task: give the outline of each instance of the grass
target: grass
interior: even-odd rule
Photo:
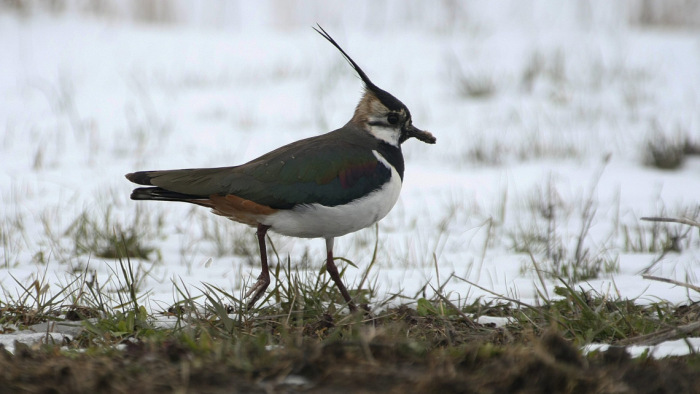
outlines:
[[[670,137],[660,132],[656,132],[647,140],[645,148],[645,163],[656,168],[664,170],[675,170],[680,168],[684,164],[686,156],[687,144],[688,139],[679,137]]]
[[[3,254],[0,263],[6,269],[16,266],[19,262],[19,252],[27,247],[27,235],[23,216],[17,213],[12,215],[4,220],[0,221],[0,245],[2,246]]]
[[[510,296],[491,292],[492,297],[475,299],[444,290],[463,278],[439,270],[438,256],[433,257],[435,274],[414,297],[398,294],[379,297],[376,289],[378,258],[382,253],[378,226],[355,240],[355,244],[372,256],[363,268],[351,260],[337,257],[342,276],[350,266],[363,270],[359,281],[349,286],[358,303],[372,306],[372,313],[349,314],[327,272],[306,261],[310,256],[281,256],[272,238],[268,242],[273,284],[255,310],[246,311],[243,294],[206,282],[194,287],[177,278],[173,279],[174,304],[152,307],[144,281],[151,273],[142,262],[158,260],[158,252],[143,253],[144,248],[159,237],[161,220],[143,215],[121,225],[110,211],[81,213],[53,242],[77,257],[101,253],[111,269],[98,271],[89,264],[70,272],[62,283],[48,283],[46,274],[54,262],[47,262],[41,275],[28,283],[16,282],[17,294],[3,293],[0,303],[0,328],[6,333],[30,329],[63,331],[63,338],[48,334],[35,345],[15,344],[13,354],[0,352],[0,385],[16,390],[41,390],[47,387],[61,387],[70,392],[135,390],[145,392],[203,390],[214,392],[317,389],[455,391],[466,385],[485,391],[599,391],[618,383],[640,390],[670,387],[663,377],[672,377],[683,389],[694,390],[699,361],[693,352],[681,359],[634,358],[616,349],[586,353],[582,349],[593,342],[622,346],[700,335],[700,325],[694,323],[700,311],[695,304],[673,305],[662,301],[647,304],[578,288],[566,268],[578,257],[595,276],[605,269],[590,260],[593,255],[586,246],[591,224],[598,215],[594,193],[604,164],[579,202],[564,204],[552,182],[530,201],[531,211],[539,216],[536,232],[512,233],[507,192],[493,205],[494,217],[483,222],[482,262],[491,249],[501,247],[505,234],[514,234],[513,240],[525,240],[536,272],[554,278],[560,285],[548,295],[543,276],[536,304],[528,304]],[[257,250],[248,246],[252,234],[242,230],[230,230],[227,221],[194,217],[192,222],[202,225],[191,237],[212,246],[212,251],[257,262]],[[636,235],[621,235],[631,244],[643,240],[659,246],[673,224],[659,220],[648,226],[639,225]],[[456,226],[464,207],[463,201],[449,200],[449,214],[435,219],[437,238],[444,238]],[[694,237],[684,231],[678,234],[680,248],[693,247]],[[655,385],[642,385],[635,375],[655,377]],[[559,249],[566,258],[558,266],[549,265]],[[679,214],[694,223],[698,211],[686,210]],[[76,321],[80,330],[68,333],[61,327]],[[487,317],[501,320],[504,324],[477,323]],[[483,214],[477,207],[470,214]]]
[[[149,274],[131,254],[127,236],[109,238],[117,255],[107,278],[86,266],[58,285],[46,282],[47,265],[42,276],[27,284],[18,282],[19,294],[4,294],[0,303],[0,326],[4,332],[28,329],[47,322],[57,327],[70,321],[80,322],[80,332],[61,339],[50,335],[34,345],[15,344],[13,355],[0,350],[1,385],[16,390],[40,390],[54,386],[72,392],[133,390],[146,392],[204,390],[211,392],[326,389],[368,390],[407,390],[455,392],[468,385],[482,391],[604,391],[612,385],[623,385],[639,392],[668,389],[696,390],[699,360],[693,351],[684,357],[655,360],[644,355],[635,360],[618,347],[700,335],[700,325],[695,324],[700,311],[696,304],[673,305],[663,301],[647,304],[575,287],[569,277],[548,273],[560,283],[552,295],[541,289],[537,303],[531,305],[499,293],[490,298],[458,299],[443,289],[452,282],[463,280],[453,274],[425,284],[427,291],[399,306],[396,299],[378,299],[372,279],[379,247],[378,226],[372,244],[363,238],[362,245],[374,256],[350,292],[375,310],[368,314],[349,315],[325,270],[310,270],[298,259],[280,256],[270,241],[273,284],[266,295],[269,300],[250,312],[243,309],[242,295],[205,282],[195,288],[174,280],[177,303],[150,310],[143,280]],[[566,217],[577,217],[581,227],[595,211],[591,191],[578,207],[579,215],[554,214],[545,223],[556,231]],[[498,206],[497,226],[490,226],[483,248],[494,246],[505,231],[506,197]],[[582,349],[593,342],[614,345],[610,350],[585,353]],[[687,218],[693,230],[698,212],[688,209],[678,216]],[[503,318],[503,326],[475,323],[486,317]],[[667,221],[654,221],[647,227],[657,234]],[[111,219],[84,219],[82,223],[111,223]],[[342,273],[354,262],[338,258]],[[229,246],[230,235],[211,239]],[[691,246],[694,241],[687,233],[681,247]],[[436,225],[446,228],[454,224],[442,218]],[[544,198],[539,210],[556,205]],[[64,233],[80,245],[83,238]],[[546,256],[546,248],[535,254]],[[557,194],[550,186],[548,195]],[[586,227],[577,234],[587,235]]]
[[[118,293],[109,303],[100,298],[102,293],[88,290],[79,299],[80,306],[63,304],[74,291],[66,291],[51,299],[35,303],[42,286],[26,286],[25,295],[14,303],[1,305],[3,326],[33,324],[28,315],[58,322],[66,318],[68,310],[96,310],[94,314],[82,316],[83,331],[66,343],[15,344],[14,355],[0,352],[0,364],[5,371],[0,380],[5,388],[37,390],[54,384],[76,393],[98,389],[118,392],[127,383],[132,390],[147,392],[195,389],[216,392],[227,390],[249,391],[314,388],[393,390],[433,390],[453,392],[466,383],[494,391],[519,389],[568,391],[573,387],[597,391],[619,379],[631,387],[644,387],[633,375],[644,373],[659,378],[665,375],[696,388],[697,356],[690,354],[682,364],[673,359],[636,361],[616,350],[583,354],[579,347],[592,342],[627,344],[669,327],[682,326],[700,312],[696,305],[677,307],[663,303],[641,306],[631,300],[615,299],[570,287],[562,280],[554,298],[543,298],[541,305],[527,305],[502,297],[457,306],[439,293],[432,298],[419,298],[415,307],[399,306],[367,314],[348,315],[333,303],[300,302],[306,296],[321,298],[327,287],[323,274],[306,277],[292,275],[287,284],[280,280],[272,293],[282,301],[249,313],[240,308],[240,299],[215,286],[204,284],[204,297],[192,298],[184,286],[176,286],[183,299],[177,307],[153,316],[148,313],[135,290],[135,271],[128,260],[119,261]],[[473,319],[486,316],[508,316],[509,323],[501,327],[473,324]],[[91,282],[81,273],[71,285]],[[36,308],[53,313],[29,313]],[[522,379],[537,372],[539,379]],[[298,287],[291,292],[288,283]],[[699,334],[698,329],[684,334]],[[32,381],[19,376],[33,376]]]
[[[10,213],[0,219],[0,243],[1,248],[0,263],[6,269],[18,267],[30,260],[32,264],[47,265],[52,261],[73,266],[74,270],[81,270],[87,260],[91,258],[101,258],[112,259],[122,257],[132,257],[157,262],[162,260],[161,251],[150,245],[163,238],[164,217],[162,212],[150,210],[146,212],[136,205],[126,218],[122,218],[114,212],[118,206],[114,204],[105,204],[103,208],[84,208],[72,215],[67,207],[59,205],[47,207],[38,212],[29,211]],[[33,222],[31,228],[27,227],[27,222]]]
[[[681,126],[677,124],[673,129],[668,130],[670,127],[666,125],[662,126],[658,121],[653,121],[650,126],[650,130],[647,136],[644,144],[643,153],[644,163],[648,166],[657,168],[663,170],[677,170],[681,168],[688,157],[700,155],[700,145],[696,138],[691,137],[692,133],[686,125]]]
[[[572,207],[564,203],[551,178],[545,189],[536,189],[528,203],[532,218],[526,227],[521,227],[516,231],[511,233],[512,247],[516,252],[527,254],[534,269],[550,278],[563,278],[570,284],[595,278],[604,273],[616,273],[618,264],[616,257],[610,253],[611,246],[589,239],[591,227],[597,219],[598,203],[595,197],[598,183],[607,163],[605,161],[592,180],[591,184],[580,201]]]

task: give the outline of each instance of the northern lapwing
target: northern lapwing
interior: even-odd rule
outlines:
[[[257,228],[257,234],[263,270],[257,281],[246,294],[249,308],[263,295],[270,282],[265,242],[267,230],[288,236],[306,238],[325,238],[327,253],[326,268],[352,312],[357,309],[340,276],[333,257],[334,238],[368,227],[385,217],[396,203],[401,189],[404,172],[404,162],[400,144],[412,137],[433,145],[437,140],[432,134],[414,127],[409,109],[400,100],[375,85],[355,62],[322,27],[315,30],[338,49],[364,83],[364,93],[349,122],[335,131],[297,141],[274,150],[245,164],[229,167],[134,172],[126,175],[127,179],[137,184],[153,186],[133,189],[131,200],[182,201],[210,208],[214,213]]]

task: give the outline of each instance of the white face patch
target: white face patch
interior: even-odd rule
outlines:
[[[405,123],[408,116],[407,111],[403,108],[394,111],[390,110],[376,98],[372,92],[367,91],[358,105],[353,120],[359,123],[360,122],[365,126],[367,131],[377,138],[393,146],[398,147],[401,136],[401,125]]]
[[[400,129],[394,126],[390,127],[378,125],[369,125],[369,131],[373,136],[390,144],[397,147],[399,146],[399,141],[401,133]]]

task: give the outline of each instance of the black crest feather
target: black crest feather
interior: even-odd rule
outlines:
[[[372,82],[366,74],[359,66],[340,46],[318,23],[317,27],[312,28],[321,35],[339,50],[346,60],[354,69],[365,84],[365,88],[375,94],[376,97],[389,109],[394,110],[407,109],[405,105],[399,100],[389,93],[381,89]]]

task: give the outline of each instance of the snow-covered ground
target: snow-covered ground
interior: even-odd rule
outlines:
[[[117,261],[84,254],[77,257],[70,225],[84,213],[98,221],[108,215],[112,226],[125,228],[139,219],[161,231],[147,242],[161,251],[156,263],[136,261],[148,274],[142,284],[151,310],[162,311],[178,299],[172,281],[188,285],[194,295],[204,281],[236,294],[258,274],[257,262],[231,252],[220,253],[205,233],[218,229],[232,240],[243,238],[255,251],[254,230],[183,204],[132,202],[128,197],[133,186],[122,175],[137,170],[239,165],[283,144],[340,127],[350,118],[362,86],[338,52],[310,28],[318,21],[364,69],[373,81],[408,104],[415,124],[437,136],[436,146],[409,140],[404,146],[407,173],[399,203],[379,225],[379,262],[372,272],[380,298],[397,292],[413,299],[428,281],[436,288],[454,274],[443,290],[461,303],[493,295],[468,283],[532,304],[540,294],[552,294],[557,281],[541,283],[523,246],[530,245],[541,268],[550,269],[548,255],[537,240],[544,234],[571,259],[587,212],[592,219],[581,248],[612,267],[578,286],[645,304],[662,300],[677,304],[698,301],[700,295],[679,286],[642,279],[640,272],[649,267],[652,275],[698,285],[700,247],[696,230],[680,240],[681,250],[653,264],[660,255],[629,246],[635,243],[653,244],[652,223],[638,221],[643,216],[699,215],[700,157],[689,155],[681,169],[666,171],[644,165],[647,142],[664,137],[700,143],[700,36],[698,30],[629,24],[627,9],[604,2],[588,10],[542,2],[457,7],[461,12],[409,2],[404,15],[393,13],[401,2],[391,2],[380,19],[369,1],[344,18],[327,12],[292,13],[287,24],[263,18],[269,8],[228,10],[235,18],[210,25],[194,16],[182,23],[150,24],[73,14],[20,16],[0,13],[0,284],[6,297],[15,297],[37,277],[57,289],[87,267],[105,280],[119,270]],[[346,270],[346,284],[358,283],[373,254],[374,228],[336,240],[336,255],[352,260],[359,267]],[[308,250],[311,272],[322,267],[324,244],[321,240],[300,240],[271,235],[280,255],[297,263]],[[685,233],[683,225],[668,225],[669,230]],[[673,350],[656,350],[651,354],[666,355]],[[542,213],[552,207],[554,216]]]

